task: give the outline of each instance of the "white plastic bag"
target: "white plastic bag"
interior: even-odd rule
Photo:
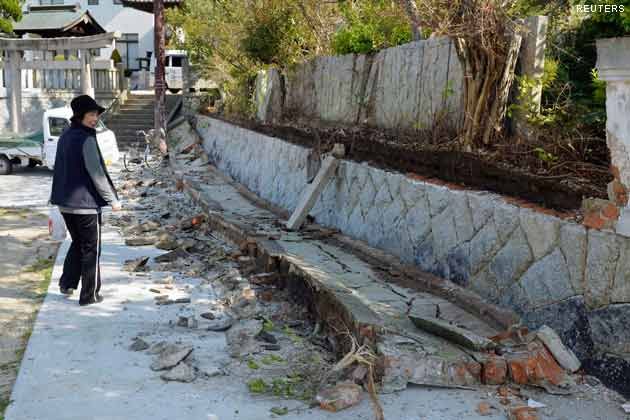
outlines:
[[[49,233],[52,239],[58,241],[65,240],[67,234],[67,230],[64,219],[59,210],[56,206],[50,208],[48,224],[49,229]]]

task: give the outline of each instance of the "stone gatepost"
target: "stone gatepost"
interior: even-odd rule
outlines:
[[[630,237],[630,208],[628,204],[628,192],[630,188],[630,37],[597,40],[597,67],[600,79],[606,81],[606,109],[607,119],[606,128],[607,144],[611,154],[611,169],[614,179],[608,186],[609,198],[621,207],[621,214],[616,227],[617,233]]]

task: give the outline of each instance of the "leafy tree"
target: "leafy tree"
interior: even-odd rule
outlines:
[[[252,111],[251,96],[257,70],[271,65],[281,68],[290,68],[296,63],[329,51],[330,40],[334,27],[333,19],[336,14],[336,5],[315,0],[187,0],[181,8],[167,11],[167,24],[182,30],[184,37],[172,40],[173,46],[188,50],[192,66],[204,77],[214,80],[221,85],[226,95],[226,109],[247,113]]]
[[[22,15],[21,4],[20,0],[0,0],[0,32],[7,34],[13,32],[13,22],[21,21]]]

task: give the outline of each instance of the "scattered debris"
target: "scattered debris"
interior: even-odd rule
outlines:
[[[159,294],[162,292],[158,289],[154,288],[150,288],[149,291],[153,293]]]
[[[317,395],[315,399],[319,404],[321,408],[329,411],[336,412],[352,406],[356,405],[361,401],[363,392],[360,386],[353,383],[340,383],[332,387],[323,389]]]
[[[175,367],[164,373],[160,376],[163,380],[168,381],[175,381],[188,383],[194,381],[196,378],[195,370],[183,362],[179,362]]]
[[[175,249],[179,246],[176,239],[173,235],[168,233],[165,233],[159,236],[158,241],[155,246],[159,249],[170,251]]]
[[[225,331],[231,328],[234,322],[234,318],[228,314],[224,313],[219,317],[214,319],[207,325],[206,330],[211,331],[220,332]]]
[[[476,411],[482,416],[488,416],[491,414],[491,410],[492,406],[487,402],[483,401],[478,404]]]
[[[262,330],[262,322],[258,320],[245,320],[233,325],[228,331],[226,335],[226,339],[229,353],[231,357],[239,357],[250,354],[259,347],[255,340],[255,336]]]
[[[142,339],[138,337],[136,337],[133,342],[129,348],[129,350],[138,352],[139,351],[143,351],[149,348],[150,347],[148,343]]]
[[[630,403],[624,403],[626,404],[622,404],[622,409],[623,409],[625,413],[630,413]]]
[[[181,361],[190,355],[193,350],[192,346],[183,346],[173,345],[169,346],[167,345],[158,356],[155,361],[151,365],[151,369],[155,371],[163,370],[171,368],[177,365]]]
[[[166,253],[154,258],[155,261],[159,263],[173,262],[179,259],[188,257],[189,255],[186,251],[181,248],[178,248],[174,250]]]
[[[509,409],[508,416],[508,420],[539,420],[539,417],[537,413],[536,409],[525,406],[518,406]]]
[[[141,257],[136,259],[130,260],[126,260],[123,265],[123,270],[131,272],[138,272],[146,270],[146,265],[149,261],[149,257]]]
[[[161,305],[182,304],[186,304],[191,302],[190,298],[179,298],[175,299],[164,299],[158,300],[156,301],[156,305]]]
[[[125,244],[128,246],[136,247],[137,246],[142,246],[151,245],[155,244],[158,240],[158,238],[154,236],[139,236],[137,237],[129,238],[125,240]]]
[[[280,416],[288,414],[288,410],[289,411],[287,407],[272,407],[270,410],[272,413]]]

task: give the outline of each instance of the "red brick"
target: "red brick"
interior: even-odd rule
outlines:
[[[541,385],[545,384],[560,385],[566,380],[566,373],[558,364],[552,355],[541,342],[535,341],[527,345],[527,351],[511,354],[507,359],[510,377],[515,383],[520,384]]]
[[[599,211],[590,213],[584,215],[583,225],[589,228],[597,229],[599,230],[603,229],[606,225],[606,220],[600,216]]]
[[[617,220],[620,214],[619,209],[617,206],[612,203],[602,208],[601,213],[605,218],[613,220]]]
[[[489,403],[487,402],[480,402],[477,407],[477,413],[481,415],[482,416],[487,416],[491,414],[491,407]]]
[[[499,385],[505,383],[507,375],[507,364],[504,358],[498,357],[492,357],[483,363],[482,376],[482,383],[490,385]]]
[[[511,420],[539,420],[539,417],[537,413],[536,409],[525,406],[515,407],[510,409],[508,419]]]

